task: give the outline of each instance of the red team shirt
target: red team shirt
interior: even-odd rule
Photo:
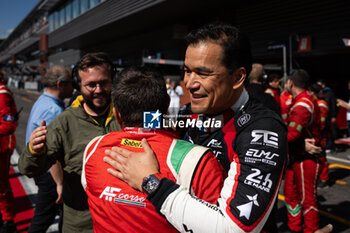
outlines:
[[[174,139],[170,134],[163,130],[155,131],[149,131],[139,128],[126,128],[119,132],[113,132],[106,135],[93,139],[86,148],[84,155],[82,182],[88,197],[89,208],[92,216],[94,227],[94,232],[156,232],[176,232],[178,231],[166,221],[166,219],[157,213],[154,206],[148,201],[143,193],[135,190],[127,184],[107,173],[108,164],[103,161],[106,149],[116,146],[137,152],[142,152],[141,142],[142,138],[146,138],[152,149],[157,157],[160,167],[160,176],[176,181],[179,173],[185,172],[187,179],[192,180],[190,187],[198,198],[205,200],[214,204],[219,197],[225,175],[224,171],[212,153],[206,148],[194,145],[188,142]],[[191,152],[194,152],[201,157],[198,161],[197,166],[191,166],[193,170],[186,170],[182,164],[188,164],[186,160]]]
[[[13,219],[15,215],[14,212],[13,194],[12,193],[9,182],[9,177],[10,157],[16,145],[16,140],[14,132],[17,126],[17,113],[16,106],[14,101],[12,92],[0,81],[0,210],[2,217],[3,221],[9,221]]]
[[[279,91],[280,93],[279,89],[277,89],[269,87],[269,88],[266,89],[265,92],[266,93],[271,95],[275,100],[278,105],[280,104],[280,96]]]
[[[17,111],[12,92],[1,82],[0,83],[0,143],[1,149],[0,147],[0,152],[3,151],[9,150],[13,151],[15,149],[16,141],[15,135],[14,132],[17,126]]]
[[[320,110],[320,122],[321,128],[320,128],[322,135],[321,146],[324,148],[326,148],[326,141],[328,136],[328,132],[326,131],[325,130],[326,124],[326,120],[328,116],[329,107],[327,101],[323,99],[316,99],[318,106]]]
[[[292,103],[288,118],[288,142],[293,142],[298,139],[313,138],[316,140],[315,145],[319,144],[321,139],[320,129],[321,125],[320,120],[320,111],[318,107],[317,102],[311,97],[310,93],[305,90],[297,96],[295,98]]]

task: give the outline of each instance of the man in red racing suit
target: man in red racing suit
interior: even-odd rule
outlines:
[[[147,232],[152,233],[156,230],[158,232],[178,232],[162,216],[158,214],[155,208],[146,198],[145,194],[134,189],[124,182],[108,174],[107,170],[110,166],[104,162],[105,150],[115,146],[119,146],[137,152],[142,152],[141,140],[145,137],[157,155],[160,169],[158,176],[167,178],[184,186],[195,196],[211,203],[215,203],[219,196],[226,173],[208,148],[192,144],[186,141],[174,139],[173,134],[161,129],[145,129],[138,127],[131,128],[132,125],[142,125],[142,112],[147,109],[155,113],[159,108],[163,112],[167,111],[168,98],[163,77],[143,69],[132,68],[123,70],[119,77],[112,94],[114,108],[121,112],[114,111],[116,118],[123,128],[123,132],[112,132],[104,136],[97,137],[91,141],[85,149],[84,156],[82,178],[82,184],[87,194],[90,212],[93,220],[94,232]],[[136,114],[136,110],[141,116],[132,123],[127,119]],[[135,111],[129,109],[132,105]],[[127,84],[129,81],[133,86]]]
[[[320,124],[320,112],[316,102],[306,90],[309,77],[306,71],[297,69],[287,81],[287,91],[292,94],[294,99],[291,106],[288,118],[288,137],[290,161],[286,171],[284,189],[284,193],[286,202],[288,219],[288,225],[291,230],[297,232],[315,232],[319,227],[319,218],[316,197],[316,183],[320,172],[322,168],[322,164],[317,158],[324,155],[310,155],[305,151],[304,142],[306,138],[315,138],[315,145],[320,146],[321,141]]]
[[[280,74],[275,73],[271,73],[268,77],[268,86],[264,92],[272,96],[275,100],[278,105],[280,104],[280,83],[281,79],[279,75]]]
[[[321,130],[322,136],[321,145],[324,150],[326,149],[326,142],[329,137],[329,134],[326,129],[326,120],[328,116],[328,113],[329,109],[328,104],[326,100],[321,98],[317,98],[317,103],[319,107],[320,111],[321,121]],[[327,183],[329,180],[329,176],[328,167],[329,165],[327,161],[325,153],[323,157],[320,157],[320,160],[323,164],[323,168],[320,174],[320,178],[319,176],[321,182],[327,184]]]
[[[17,126],[17,111],[13,96],[10,90],[6,88],[2,79],[2,75],[0,72],[0,209],[2,216],[3,221],[7,224],[13,224],[14,226],[13,220],[15,215],[14,210],[13,195],[9,181],[10,156],[12,155],[14,148],[15,150],[16,141],[14,133]]]
[[[134,189],[127,184],[109,175],[106,171],[109,166],[103,160],[105,150],[114,146],[118,146],[137,152],[143,151],[141,144],[141,139],[146,138],[149,144],[154,148],[160,167],[160,173],[166,177],[179,183],[188,183],[188,188],[193,190],[193,194],[202,199],[214,204],[220,195],[220,191],[223,183],[224,172],[209,149],[204,147],[194,145],[188,142],[174,139],[172,135],[162,130],[150,130],[139,128],[124,128],[122,132],[112,132],[107,135],[96,138],[90,142],[85,151],[82,177],[86,183],[85,188],[88,198],[89,207],[94,224],[94,232],[145,232],[153,233],[156,228],[156,232],[178,232],[165,219],[157,213],[154,207],[146,198],[145,194]],[[187,161],[197,159],[195,169],[189,169]],[[187,179],[187,182],[180,179]]]
[[[329,116],[328,111],[329,113],[329,106],[323,95],[321,86],[317,84],[314,84],[310,86],[310,90],[313,97],[316,101],[320,111],[320,117],[321,129],[320,127],[322,137],[321,144],[320,142],[323,152],[324,156],[320,157],[319,159],[323,166],[323,168],[321,172],[320,171],[320,176],[319,187],[326,187],[328,184],[329,179],[328,168],[329,165],[326,158],[326,154],[325,151],[326,147],[326,143],[330,136],[330,134],[327,128],[326,127],[326,121]]]

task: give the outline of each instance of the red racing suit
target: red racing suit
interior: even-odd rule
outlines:
[[[237,102],[222,114],[215,116],[209,116],[213,119],[218,119],[222,121],[222,127],[205,131],[198,128],[189,128],[185,137],[188,141],[211,148],[219,161],[228,172],[217,205],[212,205],[192,196],[182,187],[167,179],[162,179],[162,183],[154,193],[146,198],[181,232],[199,232],[203,233],[228,232],[261,232],[274,206],[287,158],[287,132],[284,124],[278,115],[254,100],[249,100],[248,94],[244,91]]]
[[[179,183],[186,186],[194,195],[211,203],[215,203],[219,196],[226,173],[208,148],[191,144],[191,143],[181,140],[174,139],[168,132],[161,130],[148,130],[140,128],[125,128],[120,132],[113,132],[106,135],[95,138],[88,145],[84,153],[84,157],[82,177],[82,183],[88,197],[89,208],[93,219],[94,232],[147,232],[151,233],[155,232],[178,232],[162,216],[158,214],[155,208],[146,198],[145,194],[135,190],[125,183],[108,174],[106,170],[110,166],[102,160],[105,155],[104,151],[111,148],[113,146],[117,146],[138,152],[143,151],[141,144],[141,139],[145,137],[156,154],[160,167],[160,177],[166,177]]]
[[[298,232],[302,230],[305,232],[315,232],[319,227],[319,218],[316,197],[316,184],[322,165],[317,157],[324,155],[311,155],[306,153],[304,143],[305,138],[313,138],[316,140],[315,144],[319,146],[321,142],[320,121],[320,112],[316,102],[308,92],[305,90],[294,98],[288,118],[288,136],[290,163],[287,169],[285,178],[284,191],[287,209],[288,221],[288,225],[291,230]]]
[[[275,88],[270,87],[266,89],[265,92],[266,93],[271,95],[275,100],[278,105],[280,104],[280,90]]]
[[[320,128],[322,135],[322,139],[321,144],[324,149],[326,146],[326,142],[327,136],[325,131],[326,125],[326,120],[328,116],[329,107],[327,102],[326,100],[317,98],[316,101],[320,111],[320,120],[321,128]]]
[[[283,120],[287,125],[287,120],[289,111],[292,103],[293,99],[292,95],[287,91],[285,90],[280,96],[280,103],[281,115]]]
[[[16,141],[14,133],[17,126],[17,111],[15,103],[12,94],[1,81],[0,84],[0,210],[4,221],[12,220],[15,215],[14,210],[13,195],[9,181],[10,156],[11,156],[14,149],[15,149]]]
[[[329,107],[327,101],[323,99],[317,98],[317,103],[320,110],[321,122],[321,130],[322,136],[321,145],[324,150],[326,147],[326,142],[329,137],[330,136],[328,131],[326,129],[326,120],[328,116]],[[328,165],[329,165],[326,159],[326,156],[325,156],[321,158],[320,157],[320,162],[321,162],[323,166],[322,165],[323,168],[320,174],[320,179],[323,181],[327,181],[329,180],[328,169]]]

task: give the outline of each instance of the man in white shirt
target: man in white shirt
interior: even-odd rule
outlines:
[[[180,107],[180,97],[184,95],[183,90],[181,86],[179,85],[177,85],[176,81],[171,81],[171,86],[169,90],[168,88],[168,94],[170,97],[169,114],[172,120],[174,121],[178,118],[177,117]]]

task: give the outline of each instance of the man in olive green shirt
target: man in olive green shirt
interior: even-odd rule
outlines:
[[[112,131],[117,131],[121,129],[113,116],[110,96],[112,87],[112,78],[114,75],[113,64],[105,53],[91,53],[84,56],[78,63],[73,71],[79,83],[82,95],[75,100],[72,105],[56,118],[46,128],[45,121],[41,121],[41,126],[34,130],[30,137],[29,141],[19,160],[19,166],[20,172],[30,177],[38,176],[42,174],[58,160],[62,165],[64,173],[63,186],[63,199],[64,203],[63,218],[63,224],[62,228],[63,232],[93,232],[92,222],[90,213],[88,209],[87,197],[81,185],[80,179],[81,175],[83,153],[86,146],[90,140],[97,136],[103,135]]]

